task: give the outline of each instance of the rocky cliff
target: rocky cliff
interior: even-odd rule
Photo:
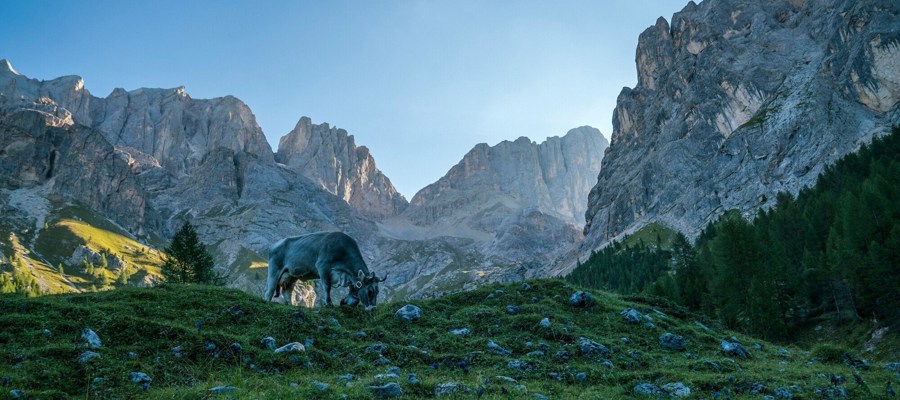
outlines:
[[[778,191],[796,192],[813,183],[824,167],[900,122],[900,4],[894,1],[868,0],[791,0],[767,1],[709,0],[697,5],[692,2],[673,16],[671,24],[662,18],[641,34],[636,54],[638,84],[621,91],[614,114],[611,144],[605,156],[596,186],[590,191],[581,256],[654,220],[695,237],[705,224],[732,208],[752,215],[758,208],[771,206]]]
[[[365,146],[357,147],[353,136],[348,134],[345,130],[331,127],[326,123],[314,125],[309,117],[302,117],[291,132],[281,138],[275,158],[280,163],[315,182],[329,192],[341,198],[364,216],[377,220],[396,215],[403,211],[408,205],[407,201],[394,187],[386,176],[378,169],[372,156]]]

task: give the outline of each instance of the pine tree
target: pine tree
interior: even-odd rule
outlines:
[[[186,222],[174,236],[171,243],[165,250],[165,263],[162,268],[162,272],[168,282],[183,283],[224,284],[224,278],[213,271],[214,263],[212,257],[206,249],[204,244],[200,242],[195,230],[190,223]]]

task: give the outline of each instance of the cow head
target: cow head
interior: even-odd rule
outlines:
[[[343,300],[341,304],[351,305],[355,305],[356,301],[360,302],[365,306],[372,306],[376,305],[379,292],[379,287],[378,283],[382,282],[386,279],[386,275],[379,279],[374,272],[367,274],[359,269],[357,278],[358,280],[351,285],[349,297]]]

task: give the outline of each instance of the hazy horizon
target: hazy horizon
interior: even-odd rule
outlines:
[[[2,3],[0,10],[9,20],[0,28],[0,58],[7,58],[21,74],[43,81],[66,75],[81,75],[92,94],[103,97],[119,86],[131,91],[141,87],[173,88],[183,85],[194,99],[234,95],[250,106],[274,151],[280,137],[288,133],[302,116],[343,129],[355,136],[356,144],[369,147],[379,167],[407,199],[442,176],[478,143],[495,144],[525,136],[538,143],[583,125],[594,126],[610,140],[612,112],[620,89],[636,85],[634,58],[638,35],[662,16],[669,20],[687,1],[658,0],[646,3],[570,1],[548,4],[537,2],[450,2],[346,3],[222,4],[210,2],[134,4],[114,2]]]

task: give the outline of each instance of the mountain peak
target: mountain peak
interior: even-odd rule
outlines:
[[[12,74],[20,75],[13,67],[10,62],[6,59],[2,59],[1,61],[0,59],[0,71],[4,71],[14,73]]]

